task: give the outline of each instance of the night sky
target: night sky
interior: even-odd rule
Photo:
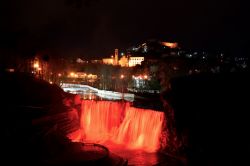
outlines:
[[[131,46],[142,42],[148,39],[161,39],[167,41],[174,41],[179,42],[181,46],[187,48],[213,50],[220,50],[232,53],[248,54],[249,28],[248,6],[242,1],[229,2],[228,0],[133,0],[0,0],[0,48],[14,51],[23,54],[44,50],[48,50],[56,55],[90,57],[98,57],[108,56],[113,52],[114,48],[125,49]]]

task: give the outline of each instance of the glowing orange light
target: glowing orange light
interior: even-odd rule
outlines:
[[[75,73],[73,72],[71,72],[70,75],[72,77],[74,77]]]
[[[178,43],[164,42],[162,42],[162,45],[172,48],[177,48],[178,47]]]
[[[89,141],[93,142],[104,143],[109,147],[108,142],[111,142],[110,146],[114,143],[130,149],[141,149],[146,151],[151,152],[157,151],[160,147],[160,141],[162,134],[162,129],[164,122],[164,113],[148,109],[143,109],[131,107],[129,103],[121,103],[110,101],[103,101],[83,100],[80,120],[80,124],[81,128],[79,134],[75,134],[67,135],[74,141]]]
[[[63,75],[60,73],[58,73],[58,76],[61,77]]]
[[[42,70],[39,66],[38,70],[41,71]]]
[[[124,77],[123,73],[120,77],[122,80]]]
[[[39,64],[38,63],[34,63],[33,67],[35,68],[39,68]]]
[[[147,79],[149,77],[146,75],[144,75],[144,79]]]

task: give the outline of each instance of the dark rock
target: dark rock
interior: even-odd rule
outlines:
[[[190,165],[241,165],[246,162],[248,162],[248,157],[250,150],[250,146],[248,133],[250,124],[248,113],[249,109],[249,87],[250,85],[248,77],[249,73],[229,73],[227,74],[207,74],[191,76],[173,79],[171,82],[171,90],[164,94],[164,97],[170,104],[173,107],[177,132],[180,138],[184,138],[183,141]]]

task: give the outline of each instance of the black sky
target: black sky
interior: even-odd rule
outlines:
[[[191,48],[228,51],[232,53],[238,53],[239,50],[242,54],[248,54],[248,41],[249,21],[247,4],[242,1],[229,2],[228,0],[141,0],[1,0],[0,5],[1,14],[0,33],[1,37],[0,42],[0,49],[12,49],[18,52],[26,53],[31,51],[48,50],[57,54],[71,56],[106,56],[112,53],[114,48],[125,49],[132,45],[137,44],[145,40],[155,38],[179,42],[184,47]]]

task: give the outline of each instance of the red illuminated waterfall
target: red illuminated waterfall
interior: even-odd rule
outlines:
[[[80,118],[81,124],[80,135],[72,134],[70,139],[80,139],[86,142],[94,142],[99,143],[112,142],[126,147],[132,149],[142,149],[151,152],[155,151],[159,149],[160,143],[160,139],[163,125],[164,121],[164,113],[155,111],[148,109],[142,109],[131,107],[129,103],[116,102],[108,101],[103,101],[83,100],[82,103],[81,120]]]

